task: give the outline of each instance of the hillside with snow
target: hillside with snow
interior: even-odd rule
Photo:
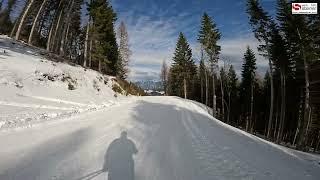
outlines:
[[[47,59],[43,56],[46,52],[40,49],[34,48],[12,40],[5,36],[0,36],[0,123],[0,129],[18,127],[30,126],[36,123],[56,118],[67,117],[73,114],[105,107],[117,104],[120,100],[126,98],[121,95],[115,93],[112,89],[113,85],[117,85],[113,77],[102,75],[98,72],[75,65],[51,61]]]

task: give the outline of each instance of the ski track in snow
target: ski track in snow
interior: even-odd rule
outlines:
[[[0,132],[0,179],[9,180],[13,179],[24,180],[41,180],[45,179],[68,180],[90,179],[95,180],[106,180],[106,173],[97,173],[101,168],[104,161],[104,156],[109,144],[115,139],[119,137],[121,131],[127,131],[129,137],[136,145],[138,149],[138,154],[134,156],[135,164],[135,180],[193,180],[197,179],[206,180],[224,179],[229,180],[237,179],[248,180],[290,179],[294,180],[307,179],[320,179],[320,166],[311,161],[313,157],[307,154],[302,154],[288,149],[295,157],[270,144],[242,134],[223,124],[219,123],[214,119],[202,108],[193,102],[174,97],[146,97],[126,100],[112,106],[82,113],[48,123],[41,123],[36,126],[18,131],[10,131]]]

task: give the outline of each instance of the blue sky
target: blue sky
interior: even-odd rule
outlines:
[[[204,12],[207,12],[214,20],[221,33],[222,37],[218,44],[222,47],[219,66],[223,66],[223,60],[234,65],[238,75],[240,76],[243,53],[248,45],[256,52],[258,71],[261,76],[267,71],[267,60],[258,55],[257,48],[259,44],[254,37],[248,22],[248,17],[246,13],[246,0],[110,0],[113,7],[117,13],[118,19],[116,25],[117,27],[122,20],[126,23],[129,34],[131,49],[133,53],[131,60],[130,67],[131,71],[129,76],[130,80],[155,80],[159,79],[160,68],[163,60],[170,64],[179,32],[183,32],[186,36],[193,50],[195,60],[198,61],[199,57],[199,45],[197,41],[197,37],[200,26],[201,18]],[[275,10],[276,0],[260,0],[264,8],[271,14],[275,14]],[[14,15],[17,15],[22,6],[16,6]],[[18,0],[21,4],[25,0]]]
[[[158,79],[162,61],[165,60],[170,64],[179,32],[183,32],[186,36],[193,50],[195,60],[199,58],[199,45],[197,41],[197,37],[200,26],[201,17],[205,11],[214,19],[222,35],[221,41],[219,43],[222,47],[222,51],[221,58],[227,62],[233,64],[236,68],[238,74],[240,74],[243,54],[247,45],[251,46],[257,54],[256,48],[258,43],[253,36],[251,29],[248,23],[248,17],[246,13],[246,0],[111,0],[112,4],[118,15],[118,25],[121,20],[125,22],[129,31],[131,48],[133,52],[131,63],[131,67],[130,80]],[[276,0],[262,0],[261,2],[264,8],[274,15]],[[258,70],[261,76],[266,72],[267,66],[267,61],[258,56]],[[223,64],[221,59],[220,66]]]

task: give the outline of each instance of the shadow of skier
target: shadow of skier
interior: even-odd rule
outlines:
[[[114,140],[109,146],[105,155],[104,163],[102,171],[104,172],[108,172],[108,180],[134,180],[134,164],[133,155],[137,153],[138,151],[133,141],[127,138],[127,132],[123,131],[120,138]]]

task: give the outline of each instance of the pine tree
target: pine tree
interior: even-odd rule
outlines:
[[[230,123],[230,117],[232,122],[235,124],[236,114],[237,114],[235,108],[236,110],[236,103],[238,99],[238,79],[235,71],[232,65],[231,65],[228,72],[227,79],[227,85],[228,103],[229,108],[228,109],[228,115],[227,122]]]
[[[66,11],[66,16],[68,17],[65,17],[63,22],[60,35],[60,39],[58,43],[59,55],[63,57],[64,55],[65,57],[65,46],[66,42],[69,32],[71,24],[72,12],[74,12],[75,9],[74,8],[76,3],[75,1],[77,0],[71,0],[69,3],[69,4]]]
[[[270,48],[269,49],[270,33],[270,23],[272,22],[270,17],[263,9],[260,4],[258,0],[248,0],[247,3],[247,13],[249,14],[250,20],[250,25],[252,26],[255,36],[261,44],[259,47],[259,51],[263,53],[264,56],[268,58],[269,62],[270,79],[271,87],[270,92],[271,90],[270,101],[270,108],[268,125],[267,138],[269,138],[271,134],[271,129],[273,116],[274,106],[274,93],[273,72],[273,64],[268,51]]]
[[[24,12],[23,12],[18,26],[17,31],[15,35],[15,40],[19,40],[20,35],[22,28],[22,27],[25,22],[26,18],[28,14],[31,9],[32,5],[33,7],[34,0],[29,0],[26,4],[26,6]]]
[[[281,140],[283,135],[283,131],[285,123],[286,107],[286,88],[287,74],[291,72],[291,69],[292,65],[289,59],[289,55],[287,54],[286,45],[286,44],[279,31],[277,25],[273,23],[274,24],[271,24],[270,46],[269,44],[270,50],[269,49],[270,54],[270,58],[277,68],[279,68],[281,81],[280,80],[281,88],[281,106],[280,121],[277,139],[278,144]]]
[[[244,105],[243,110],[245,114],[246,126],[246,130],[249,131],[253,121],[253,96],[255,80],[256,68],[256,60],[254,52],[249,48],[251,47],[247,47],[247,49],[244,55],[244,62],[242,66],[242,73],[241,92],[241,96],[243,104]]]
[[[28,44],[32,45],[32,40],[36,25],[37,25],[39,17],[40,17],[40,15],[45,7],[45,6],[47,2],[47,0],[43,0],[39,10],[38,11],[38,12],[33,22],[29,37],[28,42]]]
[[[47,43],[47,48],[46,46],[47,51],[51,51],[53,49],[53,45],[55,41],[57,29],[59,26],[61,20],[62,12],[63,14],[63,9],[65,5],[65,0],[60,0],[57,7],[54,8],[56,9],[55,11],[52,20],[50,24],[51,24],[50,29],[48,34]]]
[[[211,67],[212,78],[213,92],[213,116],[217,115],[216,114],[216,96],[215,89],[216,91],[215,82],[215,71],[218,61],[221,48],[217,43],[220,39],[220,35],[219,31],[216,26],[216,25],[206,12],[203,16],[202,19],[201,28],[199,32],[198,39],[198,40],[206,53],[209,62]]]
[[[72,59],[75,58],[73,59],[80,58],[77,56],[79,56],[78,52],[81,46],[82,46],[81,37],[82,30],[81,27],[81,7],[83,3],[83,0],[76,0],[72,11],[70,19],[70,24],[69,22],[65,38],[66,45],[65,50],[66,55],[69,55],[71,60]]]
[[[130,57],[132,53],[130,49],[129,42],[129,36],[124,22],[121,22],[118,30],[119,48],[119,56],[120,54],[119,61],[119,73],[121,78],[126,79],[128,75],[129,72],[128,65],[129,67]]]
[[[92,32],[92,38],[91,36],[93,42],[91,56],[92,56],[92,60],[98,62],[98,70],[101,72],[107,73],[111,75],[118,75],[118,68],[117,68],[119,56],[118,53],[118,48],[115,35],[114,28],[114,23],[116,20],[116,14],[113,10],[111,5],[110,5],[109,1],[103,0],[94,0],[89,6],[89,14],[92,18],[93,23]]]
[[[278,10],[277,17],[281,31],[284,36],[289,57],[290,61],[294,63],[295,74],[297,83],[296,86],[300,87],[304,84],[304,113],[303,118],[299,118],[302,123],[298,121],[298,124],[303,124],[299,127],[298,148],[301,149],[305,149],[307,140],[307,126],[309,122],[310,118],[310,92],[309,85],[310,87],[309,76],[309,65],[312,61],[316,59],[317,55],[316,50],[313,45],[315,41],[312,37],[312,31],[308,25],[307,20],[305,16],[298,16],[292,15],[291,10],[291,4],[286,0],[278,0]]]
[[[308,25],[310,29],[311,33],[310,34],[312,38],[311,37],[312,42],[311,46],[315,51],[315,57],[312,59],[316,60],[320,60],[320,13],[319,13],[316,15],[307,16],[306,18],[308,18]]]
[[[193,59],[192,58],[192,51],[183,33],[180,33],[177,43],[174,55],[173,60],[172,66],[170,70],[171,76],[170,80],[171,86],[171,91],[173,94],[184,98],[187,99],[191,93],[192,86],[191,82],[192,83],[196,75],[196,66]]]

